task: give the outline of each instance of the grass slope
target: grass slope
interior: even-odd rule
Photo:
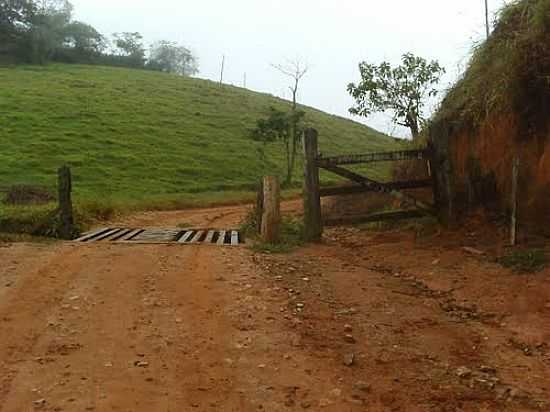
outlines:
[[[188,194],[223,191],[227,193],[249,190],[259,177],[267,173],[284,174],[284,160],[279,146],[270,145],[266,152],[266,161],[262,161],[262,144],[251,141],[248,136],[258,118],[264,116],[270,106],[282,107],[288,103],[268,95],[229,86],[221,87],[213,82],[145,71],[87,66],[52,65],[47,67],[31,66],[0,69],[0,188],[16,184],[30,184],[55,188],[55,170],[64,163],[71,165],[74,176],[74,191],[77,201],[107,201],[145,206],[181,198]],[[400,146],[395,140],[360,124],[306,107],[308,124],[319,129],[321,151],[332,154],[394,149]],[[372,173],[382,179],[387,175],[387,166],[377,165]]]

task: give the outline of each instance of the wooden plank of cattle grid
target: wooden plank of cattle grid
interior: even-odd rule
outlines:
[[[109,240],[113,242],[116,241],[121,240],[119,239],[126,235],[133,230],[131,229],[122,229],[120,232],[110,238]]]
[[[190,230],[191,231],[188,231],[180,238],[178,242],[181,243],[187,243],[190,239],[194,232]]]
[[[235,246],[239,244],[239,235],[237,231],[232,231],[231,234],[231,245]]]
[[[209,230],[207,235],[205,239],[204,243],[212,243],[214,235],[215,235],[215,231],[211,230]]]
[[[136,229],[131,231],[119,239],[117,240],[122,241],[128,241],[139,234],[144,230],[141,229]]]
[[[121,230],[120,228],[116,228],[108,231],[95,238],[91,239],[91,242],[104,240],[117,233]]]
[[[205,231],[198,231],[190,242],[191,243],[195,243],[199,242],[200,238],[203,236],[204,232]]]
[[[224,231],[220,231],[219,233],[219,237],[217,243],[219,245],[223,245],[225,242],[225,236],[226,232]]]
[[[108,228],[102,228],[95,231],[87,233],[80,237],[74,240],[76,241],[83,242],[88,240],[105,232],[110,229]]]

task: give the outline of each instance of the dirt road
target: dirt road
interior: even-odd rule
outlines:
[[[463,238],[438,234],[419,239],[409,232],[378,233],[341,229],[328,232],[325,244],[309,246],[286,256],[257,255],[245,247],[236,247],[57,243],[48,245],[18,244],[0,248],[0,411],[349,411],[550,411],[550,271],[527,276],[514,274],[491,261],[492,239],[468,239],[468,244],[489,252],[481,257],[463,251]],[[173,227],[178,224],[234,227],[246,211],[242,206],[185,212],[145,213],[116,223]]]

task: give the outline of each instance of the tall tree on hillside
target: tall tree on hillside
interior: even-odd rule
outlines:
[[[65,39],[66,26],[70,23],[72,17],[73,7],[69,1],[65,0],[40,0],[36,2],[36,11],[32,19],[32,24],[30,32],[31,40],[31,57],[33,62],[43,64],[49,60],[57,49],[63,46]]]
[[[350,109],[350,113],[366,117],[376,112],[391,112],[396,123],[410,129],[413,139],[417,139],[425,120],[423,116],[423,109],[428,98],[436,96],[438,92],[435,88],[441,77],[445,72],[444,68],[436,61],[429,62],[423,58],[409,53],[402,56],[402,65],[393,68],[388,62],[384,62],[377,66],[363,61],[358,65],[362,81],[358,84],[352,83],[348,84],[348,91],[357,103]]]
[[[123,32],[123,33],[114,33],[115,45],[118,50],[118,54],[123,57],[126,57],[131,67],[143,67],[145,63],[145,49],[143,43],[143,36],[138,32]]]
[[[64,15],[68,19],[70,19],[72,15],[74,7],[69,0],[34,0],[39,13],[49,15],[54,15],[59,14]]]
[[[285,152],[285,156],[287,169],[287,175],[284,183],[289,185],[292,181],[292,177],[294,169],[295,153],[293,150],[295,139],[294,134],[302,135],[304,130],[304,122],[305,112],[298,110],[288,112],[279,110],[271,107],[268,115],[265,119],[258,119],[256,127],[252,132],[252,138],[257,141],[260,141],[266,144],[276,142],[280,142],[283,146]]]
[[[11,54],[15,53],[13,49],[20,48],[22,43],[24,42],[28,34],[36,8],[34,2],[30,0],[0,0],[0,54],[4,53]]]
[[[486,37],[489,38],[490,34],[489,14],[489,5],[488,0],[485,0],[485,17],[486,33]]]
[[[184,76],[191,76],[198,73],[198,63],[196,58],[189,49],[174,42],[162,40],[156,43],[151,46],[147,66],[148,69],[172,73]]]
[[[23,29],[28,28],[32,20],[32,18],[36,9],[35,4],[30,0],[0,0],[0,34],[2,40],[7,40],[9,36],[15,36]]]
[[[296,160],[298,148],[300,144],[303,131],[299,127],[299,123],[303,117],[298,110],[297,98],[300,84],[301,81],[308,71],[308,66],[298,59],[288,61],[284,64],[272,65],[276,70],[288,77],[292,80],[292,84],[289,88],[292,94],[292,104],[289,118],[290,122],[290,152],[288,166],[289,168],[285,184],[290,185],[292,182],[292,178]]]
[[[67,46],[75,50],[78,55],[84,56],[99,55],[106,49],[106,39],[93,27],[85,23],[77,21],[73,21],[65,27],[65,42]]]

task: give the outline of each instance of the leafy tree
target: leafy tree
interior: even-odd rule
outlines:
[[[281,65],[271,65],[277,70],[292,80],[292,84],[289,88],[292,94],[292,102],[291,111],[289,116],[290,122],[290,150],[288,167],[289,167],[286,184],[289,185],[291,184],[298,149],[303,131],[299,124],[302,119],[304,114],[297,109],[297,95],[299,90],[300,82],[307,73],[308,69],[307,65],[296,59]]]
[[[423,58],[410,53],[402,55],[402,65],[393,68],[388,62],[383,62],[378,66],[364,62],[359,63],[359,70],[362,78],[359,84],[352,83],[348,85],[348,91],[357,103],[350,109],[350,113],[367,117],[373,113],[389,111],[393,113],[395,122],[410,129],[413,139],[417,139],[424,120],[422,112],[427,98],[435,96],[438,92],[435,88],[445,70],[437,61],[428,62]]]
[[[73,8],[72,4],[66,0],[42,0],[37,3],[37,8],[32,20],[32,24],[30,32],[31,42],[31,58],[33,62],[43,64],[52,58],[56,50],[62,47],[65,40],[65,33],[67,25],[71,22]]]
[[[82,22],[74,21],[65,27],[65,44],[69,47],[73,48],[77,53],[84,56],[97,55],[102,53],[106,47],[105,38],[92,26]]]
[[[162,40],[152,45],[150,49],[149,59],[147,63],[147,68],[160,71],[186,76],[190,76],[198,73],[198,63],[196,58],[189,49],[174,42]]]
[[[66,24],[71,19],[74,7],[69,0],[35,0],[36,5],[37,9],[40,14],[49,15],[56,15],[64,17]]]
[[[19,34],[30,25],[36,8],[32,0],[0,0],[0,40],[6,41],[13,38]]]
[[[286,185],[291,184],[294,169],[295,153],[293,150],[294,133],[303,134],[304,128],[303,122],[305,116],[305,112],[299,110],[286,112],[271,107],[268,116],[264,119],[259,119],[255,128],[252,132],[252,139],[266,143],[280,142],[284,146],[287,168],[287,174],[285,182]]]
[[[115,45],[118,49],[118,55],[125,57],[131,67],[143,67],[145,62],[145,49],[143,43],[143,36],[138,32],[124,32],[122,33],[114,33]]]
[[[25,43],[27,42],[29,30],[36,8],[34,2],[27,0],[0,0],[0,55],[5,54],[9,56],[13,56],[19,54]]]

